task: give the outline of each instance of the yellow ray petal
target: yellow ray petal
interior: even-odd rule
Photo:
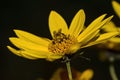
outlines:
[[[70,25],[69,31],[68,34],[73,35],[76,37],[77,37],[82,30],[84,25],[85,19],[85,15],[84,10],[81,9],[81,11],[80,9],[74,17]]]
[[[101,43],[108,40],[113,37],[119,34],[118,32],[108,32],[110,33],[105,33],[100,35],[100,37],[97,37],[99,38],[95,41],[91,42],[86,45],[80,48],[90,47],[88,46],[90,46]]]
[[[100,37],[95,41],[105,40],[103,39],[108,39],[115,36],[119,34],[118,32],[108,32],[110,33],[105,33],[100,35]]]
[[[23,54],[20,50],[17,50],[9,46],[6,47],[13,53],[18,56],[21,56],[22,58],[22,56],[28,59],[34,59],[32,60],[38,59],[38,58],[31,56]]]
[[[35,52],[37,51],[27,50],[17,50],[9,46],[7,46],[8,49],[15,54],[19,56],[20,56],[30,59],[35,59],[46,58],[50,57],[48,56],[52,54],[48,52],[48,53],[43,51]]]
[[[32,51],[21,51],[21,54],[24,58],[24,55],[32,57],[35,57],[39,59],[42,58],[47,58],[47,54],[49,54],[43,51],[42,53],[42,51],[39,53],[38,53],[34,51],[30,52]]]
[[[50,55],[52,54],[52,53],[44,51],[38,51],[27,49],[21,52],[26,55],[28,55],[33,57],[42,58],[46,58]]]
[[[52,54],[53,55],[50,55],[45,59],[49,61],[54,61],[54,60],[62,58],[63,56]]]
[[[89,69],[87,70],[85,70],[81,75],[80,79],[78,80],[91,80],[91,79],[93,76],[93,70]]]
[[[112,5],[114,9],[114,10],[120,19],[120,4],[114,0],[112,1]]]
[[[115,25],[111,20],[109,23],[104,25],[102,29],[107,32],[116,31],[118,31],[117,27]]]
[[[57,13],[58,12],[52,11],[51,12],[49,16],[49,29],[51,33],[51,34],[53,38],[53,32],[55,31],[59,31],[57,30],[62,29],[62,33],[66,34],[67,32],[68,34],[68,27],[65,21],[62,17],[62,16]]]
[[[101,21],[101,19],[103,19],[103,17],[105,17],[105,15],[100,16],[99,18],[98,18],[90,24],[90,26],[87,27],[85,31],[83,31],[83,33],[80,34],[80,36],[78,37],[78,40],[79,42],[84,42],[88,38],[89,38],[92,33],[96,32],[97,30],[99,30],[100,28],[103,27],[103,25],[111,20],[113,16],[111,16],[101,22],[98,21]],[[99,23],[98,22],[99,22]]]
[[[97,37],[98,34],[99,36],[99,31],[101,30],[97,30],[97,31],[93,33],[83,42],[80,44],[85,44],[95,37]]]
[[[21,49],[28,49],[38,51],[43,51],[48,52],[48,48],[43,46],[39,45],[26,41],[23,40],[18,38],[9,38],[10,41],[17,47]]]
[[[120,33],[120,28],[118,27],[117,28],[117,29]]]
[[[113,37],[115,38],[111,38],[110,41],[116,43],[120,44],[120,37]]]
[[[50,41],[51,40],[47,40],[43,38],[37,36],[33,34],[29,33],[25,31],[19,30],[14,30],[17,36],[21,39],[26,40],[26,41],[35,43],[40,45],[45,46],[47,47]]]
[[[78,41],[81,42],[84,38],[86,35],[87,34],[95,28],[97,24],[101,22],[106,15],[107,14],[105,14],[101,16],[96,19],[83,31],[78,37]]]

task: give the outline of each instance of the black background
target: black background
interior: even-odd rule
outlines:
[[[117,24],[115,25],[120,25],[120,21],[119,19],[114,12],[114,11],[111,4],[111,0],[1,0],[0,3],[0,80],[36,80],[40,77],[46,79],[44,80],[49,80],[49,79],[53,73],[58,67],[65,66],[65,64],[58,62],[60,61],[50,62],[40,59],[41,60],[36,60],[34,61],[17,56],[11,53],[6,47],[6,45],[13,45],[9,42],[8,38],[11,36],[16,36],[13,31],[13,29],[19,29],[27,31],[42,37],[46,37],[51,38],[50,33],[48,27],[48,17],[51,10],[55,10],[56,11],[61,15],[62,15],[68,24],[69,25],[73,17],[79,9],[84,9],[84,10],[86,14],[86,20],[85,24],[86,26],[96,18],[101,15],[107,12],[108,16],[114,15],[114,17],[112,20]],[[78,70],[82,71],[88,68],[93,68],[94,72],[93,80],[112,80],[110,76],[108,66],[109,68],[109,62],[102,62],[98,59],[98,55],[99,49],[96,49],[94,46],[83,50],[86,52],[82,55],[91,59],[91,61],[88,61],[82,58],[77,58],[73,60],[72,59],[71,66]],[[116,68],[117,74],[120,74],[120,63],[118,60],[114,63]]]

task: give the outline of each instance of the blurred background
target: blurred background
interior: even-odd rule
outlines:
[[[38,60],[31,60],[20,57],[15,55],[9,51],[6,47],[8,45],[14,46],[10,43],[8,38],[12,36],[16,36],[13,31],[13,29],[17,29],[24,30],[26,31],[42,37],[47,37],[51,39],[51,37],[48,26],[48,17],[51,10],[55,10],[56,11],[61,15],[62,15],[68,24],[69,25],[73,17],[79,9],[84,9],[84,10],[86,14],[86,20],[85,24],[86,26],[94,20],[94,19],[103,14],[105,13],[109,14],[107,16],[115,15],[114,16],[113,20],[117,26],[120,26],[120,20],[115,13],[113,9],[111,4],[111,0],[1,0],[0,3],[0,80],[39,80],[39,78],[43,78],[45,80],[49,80],[56,69],[60,67],[65,67],[65,64],[60,62],[60,61],[49,62],[45,60],[42,59]],[[77,57],[71,61],[71,66],[75,69],[79,71],[84,71],[84,70],[89,68],[93,70],[94,71],[94,75],[92,79],[93,80],[112,80],[111,76],[109,72],[109,68],[110,62],[107,60],[100,60],[99,52],[102,50],[94,46],[91,47],[83,49],[84,53],[82,56],[83,56],[90,59],[91,60],[87,60],[83,58],[79,57]],[[120,80],[120,61],[115,59],[114,64],[117,76]],[[112,51],[112,52],[116,54],[120,54],[120,52]],[[120,0],[116,0],[119,2],[120,4]],[[79,50],[78,53],[80,53]]]

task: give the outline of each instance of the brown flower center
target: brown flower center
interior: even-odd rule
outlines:
[[[69,54],[70,52],[70,47],[77,42],[77,40],[74,36],[66,35],[65,34],[61,32],[61,28],[60,30],[57,31],[59,32],[54,31],[53,35],[54,33],[54,37],[50,44],[49,43],[48,49],[50,52],[55,53],[60,55]]]

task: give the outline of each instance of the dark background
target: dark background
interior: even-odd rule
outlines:
[[[65,64],[58,62],[60,61],[50,62],[40,59],[41,60],[36,60],[34,61],[17,56],[11,53],[6,47],[6,45],[13,45],[9,42],[8,38],[11,36],[15,36],[13,29],[19,29],[27,31],[42,37],[46,37],[51,38],[48,27],[48,17],[51,10],[54,10],[61,14],[69,25],[73,17],[79,9],[84,9],[84,10],[86,14],[86,20],[85,24],[86,26],[96,18],[101,15],[105,13],[107,13],[109,17],[110,15],[114,15],[114,18],[112,20],[117,24],[115,25],[120,25],[120,21],[119,19],[114,12],[111,4],[111,0],[1,0],[0,3],[0,80],[36,80],[40,77],[46,79],[44,80],[49,80],[49,79],[53,73],[58,67],[65,66]],[[102,62],[99,60],[98,55],[99,49],[96,49],[94,46],[83,50],[86,52],[82,55],[84,56],[91,59],[91,61],[89,61],[79,57],[71,61],[71,66],[76,69],[80,71],[82,71],[88,68],[92,68],[94,71],[94,75],[93,80],[112,80],[109,73],[109,63],[108,61]],[[120,75],[120,64],[119,60],[116,60],[114,64],[118,75],[119,73]]]

